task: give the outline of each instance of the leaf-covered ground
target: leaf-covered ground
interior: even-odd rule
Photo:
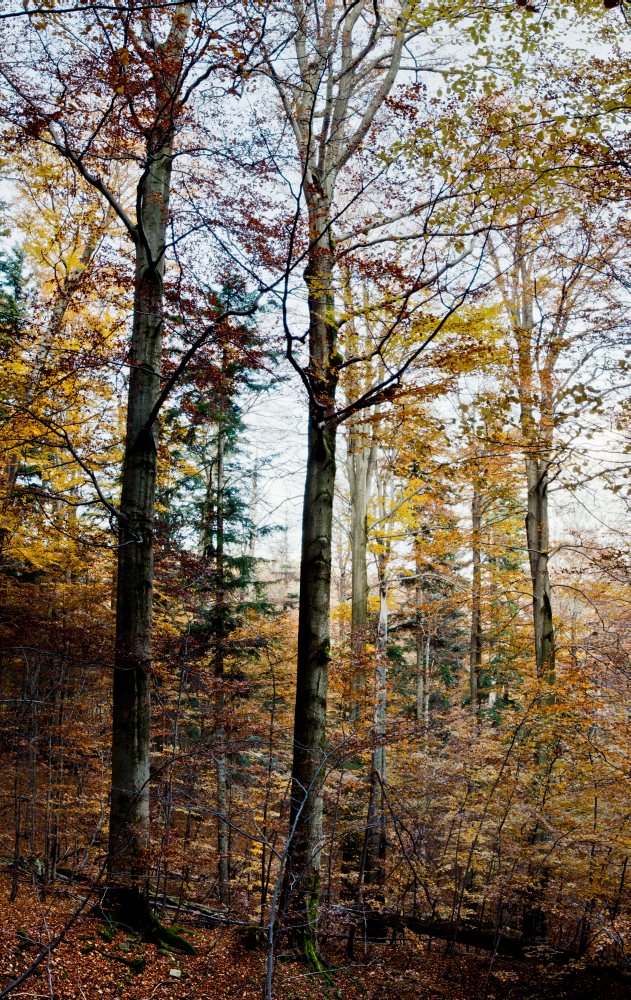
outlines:
[[[329,984],[284,954],[278,954],[273,996],[279,1000],[438,1000],[509,1000],[622,1000],[631,994],[631,980],[607,970],[595,970],[533,961],[520,962],[457,948],[450,953],[446,943],[408,937],[395,943],[356,946],[355,960],[349,963],[344,954],[344,942],[325,944],[325,953],[334,970]],[[133,935],[107,925],[86,908],[54,952],[21,984],[12,991],[11,997],[76,1000],[262,1000],[266,954],[248,946],[243,933],[234,929],[210,929],[181,920],[179,928],[197,950],[194,957],[161,950]],[[46,943],[54,938],[81,901],[80,888],[66,888],[42,900],[32,886],[22,882],[17,900],[9,902],[10,880],[0,875],[0,993],[32,963]]]

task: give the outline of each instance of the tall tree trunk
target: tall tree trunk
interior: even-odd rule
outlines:
[[[358,448],[348,454],[348,464],[353,470],[349,478],[351,497],[351,578],[352,612],[351,624],[353,649],[362,650],[365,644],[365,632],[367,621],[368,584],[367,567],[367,527],[368,493],[367,456],[364,449]],[[348,447],[352,447],[351,440]]]
[[[363,866],[363,875],[365,883],[382,884],[384,879],[384,866],[386,847],[384,790],[386,778],[386,748],[385,743],[387,711],[387,647],[388,627],[387,582],[384,574],[380,576],[380,601],[375,664],[374,735],[375,745],[372,752],[370,793],[366,829],[365,854]]]
[[[423,668],[423,717],[426,734],[427,735],[429,729],[430,715],[430,685],[432,661],[431,660],[431,639],[428,633],[425,638]]]
[[[381,550],[377,558],[379,586],[379,613],[376,642],[374,689],[374,718],[373,736],[375,743],[371,757],[370,787],[364,855],[361,867],[365,883],[381,884],[384,879],[384,866],[386,845],[385,830],[385,808],[386,754],[385,742],[387,710],[387,651],[388,629],[387,580],[392,540],[386,535],[381,540]],[[388,515],[388,496],[392,481],[387,471],[378,484],[378,498],[380,521],[385,522]]]
[[[425,673],[424,668],[424,657],[425,635],[423,628],[423,605],[424,599],[421,552],[419,535],[417,533],[414,538],[415,566],[416,581],[415,586],[415,602],[416,606],[415,623],[416,693],[415,715],[417,723],[423,720],[424,688]]]
[[[330,205],[318,207],[316,215],[320,236],[312,241],[313,248],[305,275],[308,288],[310,361],[308,369],[310,392],[307,463],[302,525],[297,672],[290,813],[290,840],[287,851],[281,905],[308,960],[317,967],[320,963],[317,954],[317,928],[323,819],[323,785],[326,763],[326,719],[330,638],[330,604],[332,525],[335,473],[336,427],[325,419],[334,411],[338,375],[336,350],[337,340],[332,284],[333,254],[329,236],[322,222],[329,219]]]
[[[157,465],[157,423],[149,424],[159,394],[163,331],[163,284],[172,158],[171,133],[148,151],[148,164],[138,221],[132,331],[125,448],[123,464],[117,575],[115,660],[113,691],[112,753],[112,781],[109,840],[109,867],[112,881],[139,889],[148,871],[149,815],[150,688],[152,663],[152,629],[154,506]]]
[[[217,486],[216,515],[215,582],[216,618],[214,668],[215,679],[217,687],[215,705],[216,718],[215,723],[216,762],[218,874],[219,900],[226,906],[229,902],[229,837],[228,810],[228,779],[227,768],[224,694],[223,690],[224,674],[226,598],[225,579],[224,549],[224,431],[220,415],[217,437],[216,482]]]
[[[548,561],[549,555],[548,479],[554,432],[554,398],[552,380],[554,361],[560,347],[560,341],[556,344],[554,352],[543,365],[537,364],[535,349],[536,328],[534,314],[535,289],[534,258],[521,254],[521,229],[517,230],[515,254],[520,257],[516,272],[516,291],[513,296],[512,308],[515,321],[515,338],[518,362],[518,391],[520,403],[520,420],[524,444],[524,454],[527,485],[526,532],[532,583],[534,640],[537,677],[551,679],[554,673],[555,649]],[[535,385],[538,371],[539,391]]]
[[[309,427],[309,449],[304,508],[300,586],[297,685],[295,711],[290,826],[294,831],[285,870],[285,905],[294,911],[298,920],[303,924],[306,949],[315,942],[317,910],[320,887],[320,862],[323,814],[322,787],[325,774],[325,742],[328,669],[330,657],[329,606],[330,589],[332,509],[335,472],[335,430],[330,428],[318,428],[313,417]]]
[[[181,4],[174,9],[166,41],[153,46],[157,63],[152,81],[154,118],[148,134],[142,174],[137,189],[137,215],[134,233],[135,269],[132,331],[129,362],[130,366],[120,508],[112,720],[112,779],[108,858],[110,882],[130,898],[141,900],[137,918],[146,922],[149,916],[143,889],[148,875],[150,747],[150,692],[152,661],[152,635],[154,507],[157,466],[158,429],[155,409],[160,394],[163,329],[164,272],[174,140],[181,82],[181,65],[192,16],[191,5]]]
[[[269,66],[295,137],[304,174],[303,190],[309,221],[309,254],[305,277],[308,290],[309,326],[309,364],[303,369],[293,355],[294,338],[288,337],[288,352],[309,391],[308,455],[303,520],[297,677],[290,819],[291,838],[287,852],[282,904],[301,918],[304,952],[313,965],[319,966],[316,943],[322,833],[322,787],[327,750],[325,740],[330,633],[329,622],[333,501],[336,438],[335,397],[342,358],[338,355],[333,280],[335,261],[332,227],[339,216],[339,206],[333,206],[337,178],[364,143],[376,115],[395,84],[410,18],[409,5],[401,5],[394,32],[382,36],[377,27],[367,40],[360,6],[342,7],[339,19],[333,5],[311,3],[292,7],[293,37],[301,86]],[[364,108],[358,114],[356,97]],[[380,52],[375,62],[375,46]]]
[[[417,676],[415,713],[417,722],[423,721],[426,739],[429,726],[429,711],[431,664],[431,640],[429,634],[425,634],[419,626],[416,635],[415,649],[416,655],[416,672]]]
[[[532,584],[534,636],[537,676],[544,679],[553,680],[555,665],[555,645],[549,572],[548,464],[545,459],[538,459],[527,454],[526,459],[527,485],[528,489],[527,502],[526,531]]]
[[[366,685],[365,655],[368,603],[367,549],[368,545],[368,511],[376,447],[373,433],[369,439],[366,432],[365,421],[354,420],[350,425],[348,437],[347,466],[351,504],[351,647],[353,673],[351,681],[352,701],[349,707],[349,717],[354,720],[359,714],[359,702]]]
[[[472,578],[471,601],[471,624],[469,657],[470,671],[470,695],[472,712],[478,714],[480,706],[480,682],[482,659],[481,583],[481,501],[478,483],[474,483],[471,509],[472,519]]]
[[[249,516],[250,520],[248,542],[248,555],[254,566],[256,556],[256,549],[257,525],[259,498],[259,478],[260,472],[258,450],[257,450],[254,457],[254,462],[252,472],[251,487],[250,510]]]

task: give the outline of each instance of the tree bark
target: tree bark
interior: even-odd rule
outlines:
[[[394,32],[379,31],[380,16],[367,40],[361,6],[328,4],[323,12],[318,2],[292,5],[293,39],[300,86],[280,75],[270,59],[270,69],[297,144],[304,180],[303,188],[309,223],[309,252],[305,278],[308,290],[309,326],[309,362],[306,369],[299,366],[292,353],[293,337],[288,340],[289,355],[309,390],[308,454],[303,519],[297,677],[289,841],[281,903],[286,911],[301,919],[303,951],[312,965],[321,969],[316,947],[322,828],[322,787],[327,750],[325,740],[329,650],[329,616],[336,426],[333,417],[341,359],[337,351],[337,328],[333,290],[334,249],[331,228],[340,211],[333,203],[337,177],[363,145],[376,115],[395,83],[410,17],[407,4],[401,4]],[[374,62],[375,47],[379,47],[379,58]]]
[[[215,582],[216,617],[214,668],[216,687],[215,712],[216,774],[217,808],[218,885],[220,903],[229,904],[229,837],[228,810],[228,777],[227,768],[224,694],[223,690],[226,601],[224,551],[224,431],[220,417],[217,436],[216,486],[217,490],[216,511]]]
[[[424,654],[425,636],[423,628],[423,606],[424,596],[423,587],[422,566],[419,535],[417,533],[414,538],[415,566],[416,581],[415,586],[415,601],[416,605],[415,624],[416,686],[415,713],[417,723],[423,720],[424,687]]]
[[[554,676],[555,662],[555,643],[549,570],[548,466],[547,460],[526,456],[527,490],[527,506],[526,529],[533,598],[533,620],[537,677],[550,680]]]
[[[549,564],[548,484],[554,438],[555,420],[555,397],[553,373],[564,342],[564,333],[568,318],[568,303],[566,295],[562,295],[550,335],[542,347],[535,319],[536,259],[534,249],[529,243],[524,223],[521,219],[516,227],[512,246],[513,266],[509,281],[504,278],[498,258],[494,255],[498,273],[497,279],[506,309],[513,325],[516,356],[515,379],[519,403],[527,488],[526,532],[532,587],[534,646],[537,677],[554,680],[555,649]]]
[[[125,446],[123,461],[117,575],[115,651],[112,718],[112,776],[108,860],[111,884],[146,901],[139,907],[139,920],[147,919],[146,885],[150,831],[149,794],[150,766],[150,693],[152,662],[152,638],[154,507],[157,467],[158,425],[154,411],[161,388],[165,257],[174,141],[181,79],[180,70],[191,20],[191,6],[184,4],[175,7],[168,36],[154,51],[160,63],[154,73],[154,120],[147,137],[144,167],[137,189],[137,215],[135,231],[135,277]]]
[[[368,438],[364,421],[357,419],[349,426],[347,460],[347,473],[349,482],[351,505],[351,643],[352,668],[351,691],[352,702],[349,706],[349,718],[356,719],[359,714],[359,703],[366,686],[365,654],[368,606],[368,584],[367,561],[368,533],[368,511],[376,447],[372,434]]]
[[[386,777],[386,748],[385,744],[387,713],[387,646],[388,628],[387,583],[384,575],[380,578],[380,603],[375,666],[374,735],[375,745],[372,752],[370,791],[366,830],[364,862],[362,866],[364,882],[378,885],[383,883],[385,875],[384,866],[386,851],[385,809],[384,792]]]
[[[326,738],[326,716],[330,643],[330,606],[332,523],[335,475],[336,425],[325,420],[334,410],[337,381],[336,355],[337,339],[332,285],[333,253],[326,226],[321,226],[319,238],[312,241],[313,248],[305,275],[308,288],[310,361],[308,375],[312,392],[309,409],[307,464],[302,523],[297,672],[290,813],[290,839],[286,860],[281,907],[294,929],[307,959],[316,966],[320,964],[316,948],[323,818],[323,786],[327,753]],[[320,204],[314,214],[319,222],[329,219],[330,206]]]
[[[149,809],[150,691],[152,660],[152,633],[154,512],[158,435],[156,422],[149,422],[159,394],[163,331],[163,286],[172,156],[172,130],[148,150],[148,161],[138,225],[125,449],[123,464],[117,577],[115,657],[113,691],[112,750],[112,781],[109,840],[109,870],[113,881],[137,887],[147,873],[146,851],[149,845]]]
[[[471,624],[469,657],[470,671],[470,695],[472,712],[477,715],[480,707],[480,683],[482,659],[481,583],[481,499],[478,485],[474,482],[471,511],[472,515],[472,578],[471,601]]]
[[[561,341],[551,344],[544,364],[538,366],[535,345],[534,291],[534,258],[522,255],[516,270],[516,290],[513,296],[512,310],[514,315],[518,366],[518,391],[520,406],[520,420],[524,444],[524,455],[527,485],[526,533],[531,575],[533,604],[533,623],[536,669],[538,677],[552,678],[554,672],[555,644],[554,637],[549,566],[548,480],[554,433],[554,404],[552,384],[552,372]],[[515,255],[522,254],[522,232],[518,228]],[[539,384],[537,392],[536,379],[537,371]],[[540,416],[536,417],[538,403]]]
[[[320,889],[320,859],[322,840],[322,786],[325,774],[326,747],[325,743],[328,672],[330,657],[329,617],[332,509],[335,471],[335,430],[317,428],[315,417],[310,416],[308,464],[304,506],[300,590],[297,680],[294,731],[290,827],[294,832],[286,863],[284,905],[290,917],[303,926],[305,942],[315,941],[318,897]]]

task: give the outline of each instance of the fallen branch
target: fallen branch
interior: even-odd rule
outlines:
[[[519,936],[499,928],[475,928],[457,922],[416,917],[389,917],[388,926],[405,927],[417,935],[439,938],[485,950],[494,951],[516,958],[524,957],[524,950],[530,942]]]

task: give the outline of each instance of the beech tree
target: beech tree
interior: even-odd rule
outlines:
[[[227,90],[247,57],[248,27],[236,29],[230,4],[184,3],[166,7],[160,4],[133,4],[102,18],[98,11],[39,15],[36,10],[12,25],[3,56],[2,116],[17,143],[41,141],[69,163],[86,183],[95,189],[116,216],[128,241],[133,269],[133,308],[128,359],[129,369],[126,434],[119,505],[99,496],[118,525],[116,649],[113,685],[112,771],[108,860],[110,876],[121,892],[138,891],[146,874],[149,833],[149,758],[154,519],[159,411],[176,381],[177,369],[164,381],[161,374],[165,328],[164,299],[166,261],[174,242],[169,232],[173,160],[185,152],[180,143],[183,128],[190,126],[193,98],[211,75],[222,76]],[[196,348],[215,330],[212,322],[197,332],[178,365],[182,371]],[[35,38],[41,41],[36,60],[30,42]],[[125,195],[133,184],[133,200]]]
[[[581,366],[598,350],[599,325],[615,339],[616,291],[599,277],[611,248],[595,247],[591,226],[572,225],[569,219],[565,220],[572,237],[569,245],[560,238],[557,218],[546,221],[519,219],[512,236],[503,236],[503,243],[511,247],[511,262],[504,268],[496,253],[497,281],[512,330],[514,357],[511,376],[519,406],[519,420],[527,483],[526,534],[532,585],[535,660],[538,676],[550,679],[554,676],[555,649],[552,594],[549,567],[551,551],[548,492],[551,478],[557,476],[563,461],[564,448],[557,429],[567,421],[569,400],[582,396]],[[606,308],[606,320],[599,312]]]
[[[322,13],[316,2],[292,4],[288,14],[290,40],[282,49],[282,59],[273,57],[269,38],[266,72],[281,102],[283,119],[293,133],[300,184],[293,221],[289,222],[288,257],[290,273],[304,261],[309,330],[304,334],[294,333],[284,309],[287,356],[299,375],[309,400],[307,466],[303,513],[297,676],[290,824],[291,836],[284,881],[284,909],[290,911],[307,954],[318,965],[315,949],[322,837],[322,786],[327,769],[326,712],[330,639],[331,544],[337,426],[353,413],[386,399],[424,348],[424,342],[392,354],[390,368],[347,405],[337,406],[336,397],[341,372],[384,356],[395,344],[397,330],[405,325],[410,314],[437,295],[443,276],[469,255],[470,246],[437,256],[422,220],[430,217],[437,200],[448,202],[452,189],[414,188],[414,199],[391,213],[371,211],[370,199],[380,185],[384,165],[369,152],[380,133],[380,115],[395,90],[406,44],[419,33],[414,4],[403,0],[385,6],[328,4]],[[392,303],[388,316],[382,315],[369,348],[345,357],[340,352],[339,261],[363,253],[385,274],[379,294]],[[424,241],[425,250],[408,261],[407,283],[387,282],[387,257],[369,247],[392,248],[402,239],[393,226],[410,216],[414,223],[402,238],[409,243],[416,236]],[[425,339],[430,341],[462,299],[463,285],[442,309],[428,320]],[[307,358],[300,356],[303,342]]]

